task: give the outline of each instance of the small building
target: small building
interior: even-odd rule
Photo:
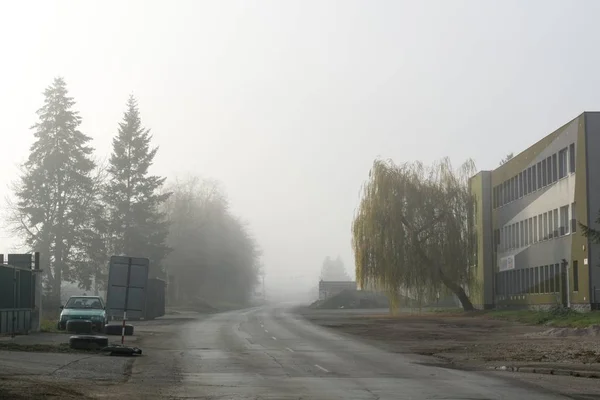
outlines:
[[[471,189],[476,199],[475,218],[475,229],[477,237],[475,279],[478,291],[472,300],[481,307],[521,307],[548,308],[558,305],[584,310],[597,307],[600,303],[600,246],[582,235],[578,222],[596,228],[595,220],[600,208],[600,157],[595,156],[600,153],[600,112],[585,112],[525,150],[494,170],[480,172],[471,179]]]
[[[325,300],[331,297],[336,295],[345,290],[350,290],[354,291],[358,288],[355,281],[328,281],[320,280],[319,285],[319,300]]]

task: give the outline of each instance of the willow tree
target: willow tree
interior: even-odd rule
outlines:
[[[387,292],[392,313],[397,309],[399,294],[404,293],[435,293],[447,289],[456,295],[465,310],[472,310],[473,306],[465,290],[472,282],[472,268],[475,264],[475,239],[473,224],[474,199],[470,192],[469,181],[475,170],[473,162],[468,161],[455,171],[447,158],[428,168],[420,163],[406,163],[397,165],[390,161],[376,160],[362,189],[362,196],[352,224],[352,244],[355,255],[357,281],[361,287],[374,287]]]

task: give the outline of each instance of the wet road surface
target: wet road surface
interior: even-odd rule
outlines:
[[[147,390],[136,391],[142,398],[201,399],[370,399],[451,399],[472,400],[495,399],[556,399],[565,398],[515,380],[505,379],[484,374],[454,370],[420,364],[418,360],[405,355],[389,353],[383,350],[310,324],[284,308],[263,307],[219,314],[180,325],[178,337],[148,349],[149,356],[142,362],[136,362],[130,383]]]

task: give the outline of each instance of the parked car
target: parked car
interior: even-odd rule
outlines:
[[[61,311],[58,323],[58,330],[66,330],[66,325],[68,320],[88,320],[92,321],[93,329],[99,332],[103,332],[105,326],[108,322],[104,303],[101,297],[97,296],[71,296],[64,306],[61,306],[62,311]]]

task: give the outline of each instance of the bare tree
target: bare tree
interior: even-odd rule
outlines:
[[[512,152],[508,154],[500,161],[499,165],[502,165],[506,163],[514,157],[513,153]]]
[[[417,293],[417,297],[432,296],[445,288],[457,296],[465,310],[472,310],[473,306],[465,290],[473,281],[473,267],[475,263],[475,236],[473,230],[474,199],[470,192],[468,181],[476,169],[470,160],[455,172],[447,158],[428,168],[419,163],[408,163],[397,165],[390,161],[375,160],[368,182],[363,185],[362,197],[352,225],[353,238],[352,243],[355,254],[357,282],[363,287],[375,287],[388,293],[392,313],[397,309],[399,294]]]
[[[230,213],[226,197],[216,182],[202,180],[196,177],[192,177],[186,180],[176,182],[167,189],[173,193],[165,205],[170,224],[170,230],[167,243],[172,249],[166,260],[167,272],[175,281],[177,291],[175,301],[180,304],[190,304],[198,301],[211,304],[243,304],[247,301],[258,283],[259,271],[259,250],[246,225]]]
[[[343,262],[339,256],[335,259],[331,259],[328,255],[324,260],[322,264],[321,273],[321,279],[327,281],[349,281],[351,280],[347,273]]]

